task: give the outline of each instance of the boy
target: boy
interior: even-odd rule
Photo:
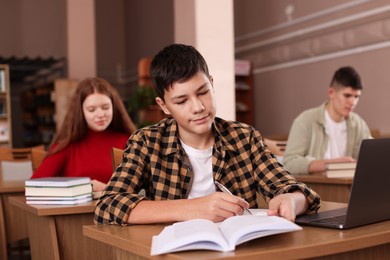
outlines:
[[[333,162],[351,162],[356,161],[359,151],[360,145],[363,139],[371,138],[370,130],[364,120],[358,115],[352,112],[358,103],[363,88],[360,77],[354,68],[350,67],[340,67],[334,74],[328,89],[328,100],[318,107],[307,110],[301,113],[294,121],[290,131],[284,157],[284,165],[286,169],[292,173],[302,174],[314,172],[326,171],[326,163]]]
[[[180,44],[173,44],[165,48],[154,57],[151,66],[151,77],[158,96],[155,101],[169,117],[152,126],[141,129],[130,137],[122,162],[117,168],[100,199],[95,210],[95,219],[96,223],[138,224],[185,221],[189,219],[202,218],[218,222],[235,215],[241,215],[247,207],[257,208],[256,192],[270,200],[268,215],[279,215],[293,221],[296,215],[317,210],[321,201],[317,194],[302,183],[298,183],[289,173],[285,171],[263,142],[260,133],[248,125],[216,118],[216,104],[212,78],[209,73],[205,60],[195,48]],[[214,181],[218,181],[232,192],[235,196],[217,191]],[[145,190],[146,196],[138,195],[141,189]]]

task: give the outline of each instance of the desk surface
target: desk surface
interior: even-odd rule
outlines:
[[[164,255],[165,257],[179,259],[204,259],[229,257],[246,258],[255,258],[266,257],[274,259],[279,258],[285,259],[289,256],[297,258],[306,258],[324,256],[331,254],[336,254],[390,243],[390,221],[378,223],[343,231],[332,229],[310,227],[304,226],[302,231],[275,235],[250,241],[237,247],[235,251],[231,252],[203,251],[190,251]],[[152,236],[160,233],[165,225],[158,224],[154,225],[137,225],[124,227],[111,225],[91,225],[83,227],[83,234],[104,244],[110,245],[119,251],[119,254],[130,253],[142,258],[151,258],[150,253]],[[347,206],[343,203],[323,202],[322,210],[337,208]]]
[[[324,172],[317,172],[319,173],[301,174],[294,174],[294,177],[299,181],[306,183],[312,183],[331,184],[342,184],[351,185],[353,180],[354,179],[350,177],[336,178],[330,178],[326,177],[326,173]]]
[[[90,213],[94,212],[96,200],[80,204],[74,205],[30,205],[26,204],[26,201],[24,196],[20,197],[9,197],[9,203],[23,210],[34,214],[38,216],[66,215],[75,214]]]

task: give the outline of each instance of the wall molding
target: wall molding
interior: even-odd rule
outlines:
[[[325,16],[333,13],[338,12],[372,1],[373,0],[356,0],[345,3],[329,8],[316,12],[312,13],[308,15],[297,18],[284,23],[269,27],[268,28],[253,32],[240,36],[235,39],[236,44],[243,40],[247,40],[275,31],[283,29],[305,22]]]
[[[386,5],[381,7],[373,9],[358,13],[348,16],[337,19],[312,26],[302,29],[294,31],[278,36],[267,39],[249,44],[244,45],[240,47],[236,47],[235,50],[236,55],[245,52],[258,48],[274,44],[278,44],[284,41],[290,40],[298,37],[302,37],[309,34],[318,32],[334,27],[339,26],[357,21],[363,19],[379,15],[390,11],[390,5]]]
[[[274,65],[262,67],[253,70],[253,74],[260,74],[265,73],[271,71],[282,69],[309,64],[311,63],[323,61],[331,59],[339,58],[345,56],[357,54],[381,49],[386,48],[390,48],[390,41],[389,41],[363,46],[341,51],[331,53],[317,56],[288,62],[281,63]]]

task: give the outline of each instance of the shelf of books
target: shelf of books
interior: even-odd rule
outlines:
[[[10,104],[10,89],[9,70],[9,66],[5,64],[0,64],[0,146],[5,146],[12,147],[11,115]]]
[[[235,88],[236,110],[236,120],[240,122],[246,123],[254,126],[254,105],[253,100],[254,92],[252,66],[250,60],[235,60]]]

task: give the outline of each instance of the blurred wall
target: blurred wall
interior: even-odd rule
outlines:
[[[362,97],[355,111],[361,115],[372,129],[379,129],[381,133],[390,134],[390,121],[384,116],[390,109],[390,104],[387,100],[390,96],[389,80],[390,56],[390,2],[383,0],[359,0],[351,1],[329,0],[325,1],[317,0],[308,1],[302,0],[239,0],[235,0],[235,47],[236,57],[251,60],[254,66],[255,96],[255,126],[265,135],[274,135],[287,134],[294,118],[305,109],[319,105],[326,100],[328,86],[335,70],[341,66],[350,65],[356,68],[362,78],[364,86]]]

